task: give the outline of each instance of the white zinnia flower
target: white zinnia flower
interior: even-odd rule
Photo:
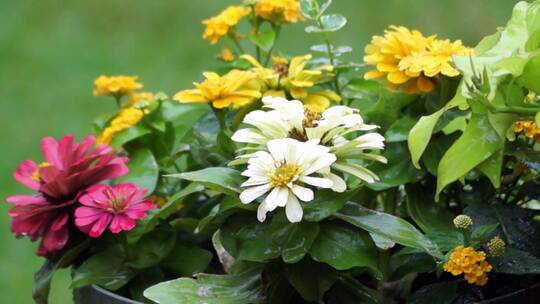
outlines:
[[[300,222],[304,213],[299,201],[309,202],[315,197],[312,190],[302,185],[309,185],[321,188],[331,188],[334,183],[328,169],[336,160],[336,156],[330,153],[328,148],[320,145],[315,141],[302,142],[289,138],[270,140],[267,144],[268,151],[259,151],[254,153],[248,162],[248,169],[241,174],[250,178],[241,185],[246,188],[240,195],[241,202],[247,204],[270,192],[259,206],[257,214],[258,220],[262,222],[266,219],[266,213],[274,210],[278,207],[285,207],[286,215],[290,222]],[[311,175],[320,173],[324,177],[316,177]]]

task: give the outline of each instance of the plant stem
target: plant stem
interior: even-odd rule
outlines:
[[[236,47],[238,50],[240,54],[241,55],[242,55],[246,53],[241,45],[237,39],[235,39],[230,33],[229,37],[233,42],[233,43]]]
[[[228,130],[225,119],[226,111],[223,109],[217,109],[212,106],[211,107],[215,116],[218,120],[220,127],[221,131],[225,131]]]
[[[118,109],[121,109],[122,108],[121,97],[120,95],[114,95],[114,96]]]
[[[274,51],[275,47],[280,35],[281,30],[281,26],[274,26],[275,38],[271,48],[269,51],[265,60],[264,66],[267,66],[270,61],[271,58]]]
[[[334,55],[332,51],[332,45],[331,45],[328,33],[324,33],[324,37],[328,55],[330,60],[330,63],[334,69],[336,68]],[[339,79],[340,73],[341,72],[337,71],[334,77],[333,85],[334,87],[335,92],[340,96],[342,95],[339,83]],[[322,23],[319,18],[317,21],[317,23],[320,28],[324,28],[323,24]],[[343,103],[343,99],[340,103],[341,104]]]

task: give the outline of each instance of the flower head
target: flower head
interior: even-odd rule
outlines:
[[[111,232],[116,234],[122,231],[128,231],[134,228],[136,220],[144,218],[147,212],[157,206],[150,198],[143,199],[148,190],[139,188],[135,185],[130,183],[125,183],[112,186],[106,185],[95,185],[87,189],[84,195],[79,198],[79,202],[83,205],[75,210],[75,222],[76,226],[91,237],[96,238],[100,236],[105,230],[108,227]]]
[[[11,230],[18,235],[28,235],[32,240],[42,239],[38,250],[38,255],[48,257],[55,251],[62,249],[66,244],[69,238],[69,226],[72,210],[82,192],[92,185],[124,175],[128,172],[127,164],[127,158],[119,157],[108,145],[101,145],[94,148],[95,138],[91,136],[87,137],[79,143],[75,143],[72,135],[66,135],[59,142],[50,137],[44,138],[41,142],[41,148],[46,162],[39,165],[31,160],[24,161],[15,171],[14,178],[22,184],[35,191],[34,195],[17,195],[6,198],[8,202],[14,204],[8,213],[12,220]]]
[[[220,52],[217,57],[221,60],[226,62],[230,62],[234,60],[236,58],[234,53],[228,48],[224,47]]]
[[[506,247],[506,244],[502,238],[498,236],[495,236],[487,243],[486,247],[489,254],[490,255],[494,257],[499,257],[504,255]]]
[[[382,150],[384,146],[384,137],[374,132],[356,136],[351,136],[357,132],[371,131],[378,126],[364,124],[362,117],[357,112],[358,110],[343,106],[330,107],[322,113],[306,109],[301,102],[296,100],[292,101],[277,97],[263,97],[264,107],[272,110],[268,111],[259,110],[251,112],[245,117],[243,123],[253,126],[236,131],[231,138],[238,142],[258,145],[258,149],[264,149],[266,144],[273,139],[291,138],[303,142],[315,140],[327,148],[337,157],[337,161],[331,165],[332,169],[353,175],[369,183],[377,181],[378,177],[372,172],[360,164],[356,160],[362,160],[386,162],[385,158],[379,155],[365,151],[368,150]],[[332,179],[334,183],[332,189],[340,192],[346,190],[345,182],[338,176],[330,173],[328,177]],[[241,155],[239,159],[246,159],[252,155]]]
[[[233,70],[222,77],[217,74],[212,72],[203,73],[206,79],[201,83],[194,83],[196,89],[180,91],[172,98],[182,103],[212,103],[213,107],[220,109],[225,108],[231,105],[238,107],[248,104],[261,96],[255,81],[256,76],[253,72]]]
[[[304,105],[314,111],[322,112],[330,105],[331,101],[340,101],[341,97],[331,90],[312,89],[317,83],[332,76],[333,67],[329,65],[321,65],[308,70],[306,66],[313,56],[309,55],[294,57],[289,61],[284,58],[274,58],[272,68],[266,68],[250,55],[240,56],[253,65],[252,71],[257,75],[257,78],[262,84],[264,96],[285,97],[289,95],[293,98],[302,101]]]
[[[300,2],[297,0],[259,0],[255,6],[255,14],[260,17],[266,20],[270,21],[274,23],[295,23],[302,20],[300,5]]]
[[[385,31],[385,36],[374,36],[370,44],[366,46],[364,60],[367,64],[375,66],[375,70],[369,71],[364,75],[364,79],[385,78],[392,90],[402,86],[405,91],[413,93],[422,92],[431,92],[435,87],[435,83],[440,74],[450,77],[458,76],[459,72],[451,65],[452,56],[473,54],[473,50],[462,45],[462,41],[438,40],[435,35],[427,37],[417,30],[410,30],[402,26],[392,26]]]
[[[486,261],[486,254],[482,251],[476,251],[471,247],[465,247],[460,245],[456,247],[451,254],[449,260],[444,265],[444,270],[456,276],[464,274],[465,280],[470,284],[475,284],[479,286],[483,286],[488,282],[487,274],[492,270],[492,266]]]
[[[137,82],[138,76],[109,76],[101,75],[94,81],[95,87],[93,94],[95,96],[110,96],[119,97],[132,94],[135,91],[142,88],[144,84]]]
[[[151,102],[155,100],[156,98],[154,94],[150,92],[136,92],[138,93],[133,93],[128,100],[127,105],[128,106],[137,106],[139,102],[140,103],[143,102],[146,104]]]
[[[328,148],[317,144],[317,141],[300,142],[289,138],[272,140],[267,143],[268,151],[258,151],[249,160],[248,169],[241,174],[249,179],[241,185],[246,188],[240,195],[241,203],[248,204],[270,191],[258,208],[257,216],[260,222],[265,220],[267,212],[272,211],[279,207],[285,207],[286,215],[290,222],[298,222],[302,220],[303,210],[298,200],[308,202],[314,199],[314,192],[310,189],[303,186],[307,185],[322,188],[331,188],[333,184],[332,180],[324,177],[315,177],[314,174],[322,174],[329,171],[329,167],[337,158],[330,153]]]
[[[229,34],[234,27],[240,22],[242,18],[250,13],[250,9],[246,7],[240,6],[230,6],[216,16],[205,20],[202,22],[206,27],[203,33],[203,38],[210,42],[211,44],[215,44],[223,37]]]
[[[123,108],[111,122],[109,126],[104,129],[102,133],[99,137],[97,141],[100,144],[110,144],[113,139],[117,135],[121,132],[135,125],[143,118],[145,114],[143,110],[133,106],[134,107]]]
[[[473,226],[473,221],[469,216],[462,214],[460,215],[459,215],[453,219],[454,226],[459,229],[464,229],[464,230],[468,229]]]
[[[534,121],[518,121],[514,123],[514,132],[517,133],[522,133],[528,138],[534,139],[536,142],[540,142],[540,127],[539,129]]]

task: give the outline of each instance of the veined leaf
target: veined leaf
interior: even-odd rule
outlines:
[[[166,177],[183,179],[202,184],[210,189],[232,195],[235,195],[240,192],[240,185],[244,180],[239,171],[230,168],[220,167],[211,167],[196,171],[179,173],[178,174],[166,175]]]
[[[147,189],[149,194],[153,192],[157,183],[159,175],[159,167],[151,151],[147,149],[142,149],[137,151],[132,155],[130,155],[130,160],[128,164],[129,171],[127,175],[121,177],[116,180],[117,183],[126,182],[134,183],[141,188]]]

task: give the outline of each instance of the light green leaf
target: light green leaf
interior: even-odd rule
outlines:
[[[141,124],[137,124],[117,134],[113,139],[110,144],[113,148],[120,148],[125,144],[131,141],[151,133],[151,129]]]
[[[455,142],[445,154],[439,163],[437,184],[436,199],[442,190],[449,184],[457,180],[466,174],[478,165],[486,160],[499,150],[503,148],[504,140],[490,123],[488,117],[485,113],[473,113],[467,128],[460,138]]]
[[[305,18],[313,20],[318,18],[320,12],[319,7],[318,1],[316,0],[301,0],[300,2],[301,12],[302,14]]]
[[[377,250],[369,234],[351,226],[337,222],[325,222],[320,224],[321,228],[319,235],[313,244],[309,252],[315,261],[326,263],[339,270],[346,270],[355,267],[367,267],[380,276],[382,275],[377,266]]]
[[[314,52],[326,53],[330,52],[337,56],[340,56],[346,53],[352,52],[353,51],[352,47],[344,45],[342,46],[336,46],[330,45],[330,50],[326,44],[322,44],[318,45],[315,45],[310,48]]]
[[[434,243],[433,243],[423,234],[412,225],[403,219],[384,213],[371,210],[354,203],[347,203],[345,207],[339,212],[335,216],[340,219],[373,233],[378,234],[392,241],[402,245],[415,248],[420,249],[436,257],[441,258],[442,254]]]
[[[210,167],[201,170],[189,172],[177,173],[179,174],[166,175],[166,177],[182,179],[202,184],[210,189],[232,195],[235,195],[241,191],[240,186],[244,179],[239,171],[230,168],[222,167]]]
[[[486,160],[479,164],[477,167],[484,175],[488,177],[495,188],[499,188],[501,184],[501,177],[502,169],[504,154],[504,150],[500,149],[491,156]]]
[[[317,26],[309,26],[304,29],[308,33],[319,33],[334,32],[339,30],[345,26],[348,20],[343,16],[339,14],[332,14],[330,15],[324,15],[320,17],[321,27]]]
[[[159,167],[151,151],[147,149],[136,150],[134,154],[130,155],[130,159],[128,165],[129,170],[128,174],[117,179],[115,183],[125,183],[127,182],[136,184],[137,186],[148,190],[148,193],[152,193],[156,186],[159,175]]]
[[[266,51],[270,51],[270,50],[273,46],[275,42],[276,34],[276,32],[272,30],[268,31],[262,32],[255,35],[250,35],[249,38],[252,42],[263,50]]]
[[[523,69],[523,73],[521,79],[526,88],[536,93],[540,93],[540,55],[536,55],[528,61]]]
[[[416,168],[420,169],[419,161],[429,142],[436,124],[442,115],[449,110],[456,107],[463,107],[466,103],[466,99],[460,94],[458,89],[458,92],[454,98],[444,107],[431,115],[421,117],[414,127],[410,130],[408,138],[408,145],[412,160],[412,162]]]
[[[149,288],[144,291],[144,297],[161,304],[251,304],[262,303],[262,289],[260,269],[256,268],[238,274],[224,275],[218,275],[201,273],[197,275],[196,279],[186,278],[182,278],[157,284]]]
[[[204,115],[210,111],[209,107],[205,105],[197,104],[181,104],[177,102],[173,101],[164,101],[161,107],[163,114],[165,120],[172,123],[175,129],[175,137],[178,139],[182,139],[187,133]]]

